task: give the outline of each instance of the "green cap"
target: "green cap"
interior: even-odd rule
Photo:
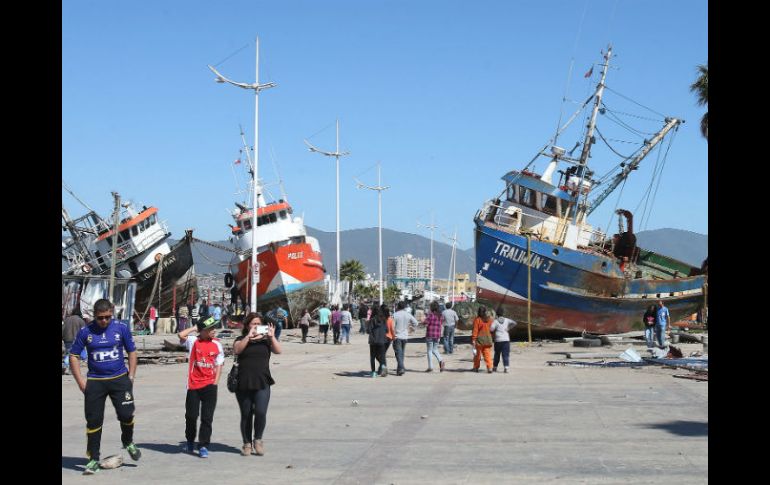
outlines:
[[[209,329],[215,326],[219,323],[219,320],[218,320],[213,317],[210,317],[204,321],[200,321],[197,325],[197,328],[199,332],[203,330]]]

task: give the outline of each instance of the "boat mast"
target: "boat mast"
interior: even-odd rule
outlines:
[[[605,62],[603,66],[601,77],[595,95],[595,101],[591,116],[587,128],[588,128],[585,139],[583,143],[583,147],[579,161],[579,167],[576,175],[583,178],[586,170],[587,161],[589,157],[591,146],[594,142],[594,133],[596,120],[600,107],[605,84],[604,84],[609,66],[609,62],[612,50],[612,46],[610,45],[607,52],[604,56]]]
[[[83,241],[81,236],[81,232],[75,225],[74,221],[70,217],[68,213],[64,207],[62,207],[62,218],[66,227],[72,236],[74,244],[76,245],[80,253],[86,260],[90,259],[90,253],[86,245]]]

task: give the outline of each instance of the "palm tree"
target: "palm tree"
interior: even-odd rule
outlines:
[[[708,64],[705,65],[698,65],[697,70],[699,74],[697,79],[690,87],[691,92],[696,93],[698,106],[708,106]],[[708,140],[708,111],[706,111],[701,120],[701,134]]]
[[[364,266],[360,261],[354,259],[343,262],[340,268],[340,277],[344,280],[349,280],[351,291],[355,282],[362,280],[365,278]],[[348,294],[348,300],[350,303],[352,291]]]
[[[392,285],[385,288],[383,292],[383,296],[384,302],[391,303],[396,301],[400,299],[401,291],[396,285]]]

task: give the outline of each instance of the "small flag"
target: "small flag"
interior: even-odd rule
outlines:
[[[592,65],[590,69],[584,76],[584,78],[588,78],[592,75],[593,71],[593,67]]]
[[[234,162],[235,166],[236,165],[241,163],[241,160],[240,159],[236,159]]]

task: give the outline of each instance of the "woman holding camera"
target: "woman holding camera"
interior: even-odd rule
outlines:
[[[262,325],[262,314],[252,312],[245,317],[242,334],[234,343],[234,352],[238,359],[239,371],[238,388],[236,395],[240,410],[241,418],[240,424],[243,442],[242,451],[242,456],[249,456],[253,452],[260,456],[264,454],[262,437],[266,424],[266,415],[270,397],[270,388],[274,383],[269,367],[270,353],[281,354],[281,346],[274,334],[275,329],[273,325],[266,326]]]

